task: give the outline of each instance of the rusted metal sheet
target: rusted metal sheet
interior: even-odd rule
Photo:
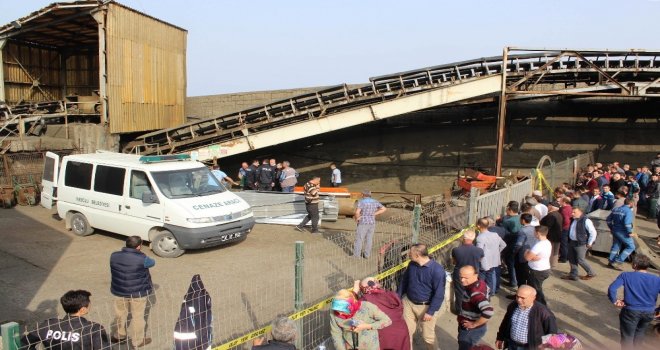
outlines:
[[[186,91],[186,38],[187,32],[113,3],[110,2],[106,19],[107,73],[108,81],[107,85],[110,131],[114,133],[132,132],[159,129],[177,126],[185,122],[184,107]]]

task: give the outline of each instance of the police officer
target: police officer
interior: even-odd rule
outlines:
[[[271,166],[268,159],[264,159],[262,165],[258,167],[256,171],[258,187],[258,191],[272,191],[274,184],[274,174],[275,176],[274,168],[274,164],[271,168]]]
[[[72,290],[64,294],[60,299],[61,304],[67,315],[62,319],[52,318],[39,323],[36,330],[30,332],[21,339],[22,343],[30,350],[36,349],[38,344],[43,343],[44,348],[49,349],[67,350],[72,349],[81,349],[92,350],[110,348],[110,343],[104,327],[98,323],[92,322],[83,317],[88,313],[90,306],[90,299],[91,293],[85,290]]]

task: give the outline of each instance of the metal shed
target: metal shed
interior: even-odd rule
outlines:
[[[177,126],[185,122],[184,107],[186,92],[186,49],[187,31],[113,1],[76,1],[54,3],[15,21],[0,27],[0,101],[5,101],[10,107],[45,101],[62,101],[65,106],[83,106],[82,101],[97,101],[87,111],[101,123],[108,126],[110,133],[126,133],[153,130]]]

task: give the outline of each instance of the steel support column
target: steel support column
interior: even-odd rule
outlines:
[[[503,49],[501,74],[502,72],[501,87],[499,105],[498,125],[497,142],[496,167],[496,176],[501,176],[502,168],[503,149],[505,133],[506,115],[506,86],[507,70],[508,50],[508,46]]]

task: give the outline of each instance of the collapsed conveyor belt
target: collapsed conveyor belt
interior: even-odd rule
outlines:
[[[576,94],[596,91],[619,95],[660,96],[655,86],[660,80],[660,63],[656,58],[660,53],[639,51],[603,51],[547,50],[508,56],[504,66],[500,56],[476,59],[371,78],[370,83],[351,88],[346,85],[340,85],[218,117],[214,117],[142,135],[125,147],[123,152],[145,154],[164,154],[197,151],[200,160],[210,159],[214,156],[228,156],[340,129],[446,104],[498,94],[501,90],[502,77],[506,75],[506,87],[520,94],[552,95],[564,92]],[[507,71],[502,74],[503,65]]]

